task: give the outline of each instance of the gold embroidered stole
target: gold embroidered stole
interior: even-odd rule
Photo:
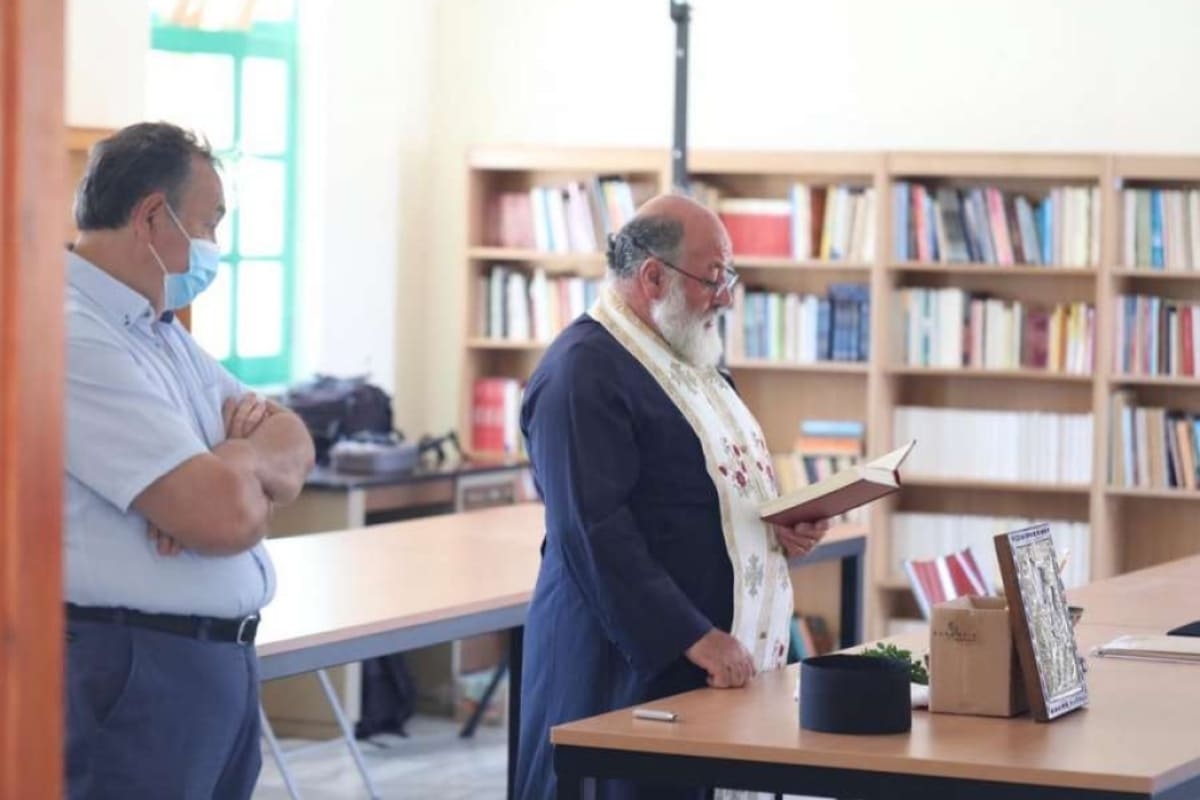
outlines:
[[[734,576],[734,613],[731,633],[749,650],[759,671],[773,670],[786,664],[793,599],[787,560],[769,525],[759,518],[758,505],[778,495],[772,463],[760,426],[742,400],[715,368],[697,368],[681,360],[657,333],[635,316],[611,287],[606,287],[588,313],[599,322],[644,366],[691,425],[701,443],[708,473],[718,495],[722,529]]]

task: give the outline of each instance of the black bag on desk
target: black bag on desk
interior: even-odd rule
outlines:
[[[376,658],[368,659],[362,662],[361,715],[355,727],[355,738],[365,739],[379,733],[393,733],[407,737],[405,725],[415,712],[416,687],[405,662],[403,654],[398,653]]]
[[[393,430],[392,402],[390,396],[380,388],[368,383],[365,376],[346,378],[318,375],[313,380],[290,388],[284,398],[284,404],[300,416],[313,438],[317,462],[324,465],[329,463],[329,450],[338,440],[360,433],[390,434]]]

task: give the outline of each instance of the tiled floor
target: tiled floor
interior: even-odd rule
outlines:
[[[361,744],[370,772],[380,796],[386,800],[484,800],[504,797],[507,771],[507,733],[503,727],[480,726],[474,739],[464,740],[458,737],[459,725],[447,719],[417,716],[409,722],[409,738],[385,735]],[[368,796],[348,751],[339,744],[331,744],[318,750],[306,752],[288,759],[303,800],[351,800]],[[264,746],[263,769],[254,800],[285,800],[289,797],[273,758]],[[283,740],[284,750],[306,743],[294,740]]]

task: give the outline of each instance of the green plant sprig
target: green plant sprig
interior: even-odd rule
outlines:
[[[910,682],[919,684],[929,685],[929,676],[926,664],[914,659],[912,652],[889,643],[880,643],[864,650],[860,654],[865,656],[890,659],[901,662],[908,666],[910,673]]]

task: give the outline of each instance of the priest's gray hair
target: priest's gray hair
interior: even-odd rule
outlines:
[[[616,235],[610,235],[607,253],[607,261],[610,274],[618,278],[631,277],[645,260],[651,257],[659,257],[677,265],[680,259],[685,226],[677,219],[664,215],[647,215],[638,217],[628,222]]]

